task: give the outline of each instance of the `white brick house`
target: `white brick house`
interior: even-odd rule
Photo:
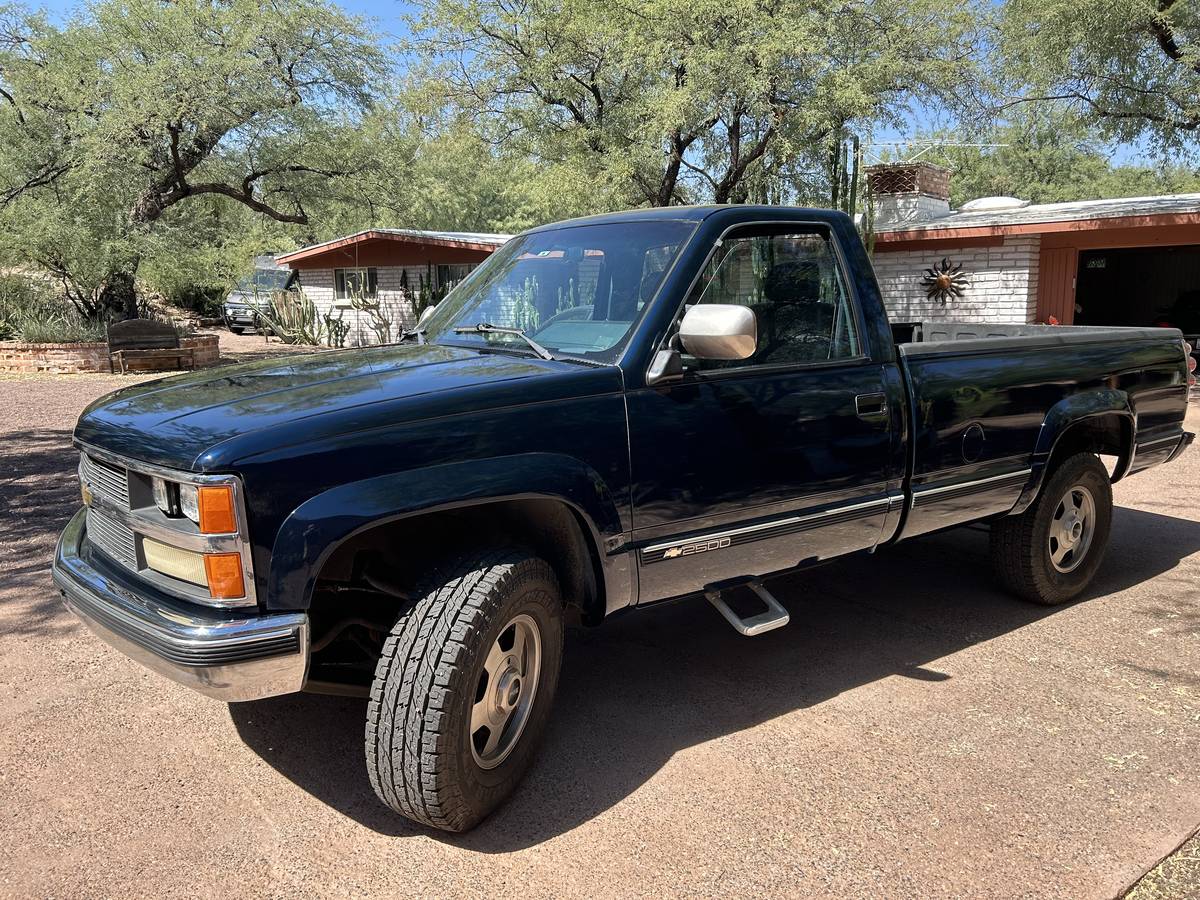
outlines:
[[[882,251],[878,244],[874,260],[875,270],[890,318],[896,322],[963,320],[1003,323],[1030,323],[1036,321],[1040,237],[1034,235],[1005,238],[995,246],[936,247],[895,252]],[[964,297],[944,303],[928,297],[922,278],[926,270],[943,259],[962,265],[970,282]]]
[[[405,229],[373,229],[280,255],[276,261],[299,272],[300,286],[307,298],[312,301],[319,315],[331,314],[349,326],[346,345],[377,344],[385,335],[392,340],[415,324],[415,304],[421,289],[444,289],[463,278],[467,273],[508,240],[509,235],[456,232],[421,231]],[[379,317],[355,308],[354,298],[378,305]],[[388,325],[379,326],[380,317]]]
[[[1036,204],[1012,198],[985,198],[952,210],[948,204],[950,172],[923,162],[875,166],[867,171],[876,210],[873,261],[886,308],[894,323],[957,321],[1115,325],[1173,324],[1188,334],[1200,331],[1200,194]],[[967,283],[963,296],[943,302],[932,298],[922,276],[944,259],[961,269]]]

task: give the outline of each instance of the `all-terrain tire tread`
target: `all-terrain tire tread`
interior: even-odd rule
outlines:
[[[520,549],[504,546],[458,557],[431,579],[433,586],[397,621],[383,647],[369,701],[365,739],[368,771],[372,786],[383,801],[407,818],[439,829],[458,831],[470,826],[471,812],[454,780],[447,775],[447,762],[456,749],[443,726],[447,708],[457,697],[452,688],[455,671],[464,664],[472,640],[490,620],[507,583],[535,577],[557,583],[550,565]]]

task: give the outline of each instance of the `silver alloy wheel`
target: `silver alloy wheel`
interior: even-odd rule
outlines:
[[[1051,563],[1058,572],[1066,574],[1077,568],[1085,558],[1091,543],[1095,529],[1096,513],[1095,501],[1090,491],[1082,485],[1076,484],[1068,489],[1057,506],[1049,526],[1048,547]]]
[[[470,741],[475,762],[483,769],[491,769],[500,765],[514,749],[530,717],[537,691],[542,657],[541,637],[537,622],[527,614],[520,614],[507,623],[488,652],[476,689],[470,719]]]

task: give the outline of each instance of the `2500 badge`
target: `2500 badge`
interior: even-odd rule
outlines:
[[[661,559],[670,559],[727,548],[731,543],[731,538],[725,537],[717,539],[706,540],[672,547],[664,551]]]

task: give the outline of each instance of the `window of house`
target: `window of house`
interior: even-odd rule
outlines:
[[[828,232],[815,227],[796,232],[732,236],[724,241],[709,261],[688,303],[731,304],[746,306],[755,312],[758,330],[758,348],[751,358],[738,361],[688,360],[688,367],[702,370],[760,365],[793,365],[857,357],[862,351],[852,303]]]
[[[353,299],[373,299],[377,297],[378,285],[378,270],[374,267],[364,267],[362,268],[340,268],[334,270],[335,300],[348,304]]]
[[[469,272],[474,268],[474,264],[442,264],[437,266],[437,287],[442,288],[450,288],[466,277]]]

